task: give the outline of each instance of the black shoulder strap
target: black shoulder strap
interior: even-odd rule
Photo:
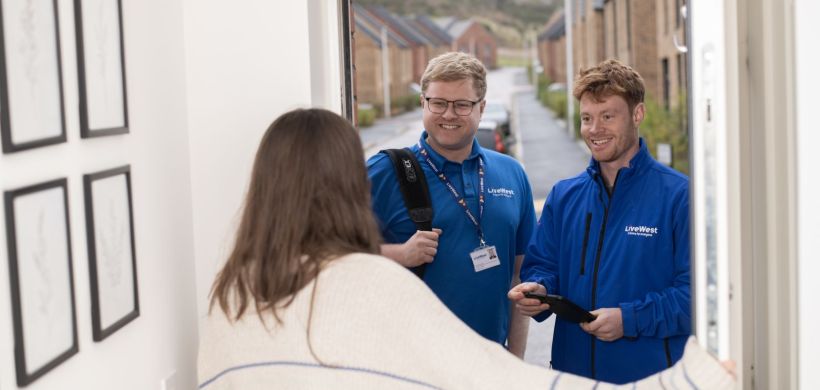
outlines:
[[[389,156],[393,164],[400,189],[401,190],[408,213],[411,219],[416,225],[419,230],[426,231],[431,231],[433,214],[432,204],[425,176],[414,154],[409,149],[388,149],[380,151]],[[419,278],[423,278],[425,268],[425,264],[411,269]]]
[[[423,171],[413,153],[406,149],[387,149],[381,151],[389,156],[393,164],[402,194],[410,217],[416,225],[419,230],[428,231],[432,231],[432,224],[433,210],[426,179]]]

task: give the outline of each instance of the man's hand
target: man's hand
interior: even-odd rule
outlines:
[[[434,228],[432,231],[417,231],[409,240],[402,244],[382,244],[381,249],[382,255],[389,257],[405,267],[413,267],[432,262],[437,252],[438,240],[443,230]]]
[[[516,308],[521,314],[529,316],[534,316],[545,310],[549,310],[550,306],[547,304],[542,304],[538,299],[530,298],[526,298],[524,295],[525,292],[529,292],[541,295],[546,295],[546,288],[538,283],[526,282],[514,286],[508,293],[508,298],[516,304]]]
[[[624,333],[622,318],[622,313],[620,308],[603,308],[590,312],[598,318],[589,323],[581,323],[580,326],[586,332],[593,335],[603,341],[614,341],[622,337]]]

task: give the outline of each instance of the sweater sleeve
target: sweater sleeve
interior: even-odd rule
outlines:
[[[707,389],[733,389],[735,385],[735,380],[725,369],[716,358],[700,347],[694,336],[690,336],[685,347],[683,357],[674,365],[670,368],[636,382],[634,388],[644,389],[670,388],[675,389],[684,388]],[[625,389],[628,385],[622,385]]]
[[[483,338],[452,314],[427,286],[411,273],[393,262],[380,256],[357,255],[356,259],[350,259],[331,266],[320,274],[314,304],[310,338],[317,357],[328,365],[349,366],[386,373],[426,384],[433,388],[456,389],[532,388],[549,388],[556,373],[522,362],[498,344]]]
[[[312,310],[309,339],[317,357],[326,365],[381,372],[419,383],[421,388],[472,389],[524,388],[591,389],[597,386],[596,381],[539,367],[522,362],[497,344],[479,336],[450,312],[427,287],[407,270],[380,256],[354,254],[353,258],[328,267],[319,278]],[[715,359],[703,359],[707,355],[694,343],[695,352],[687,352],[681,362],[659,375],[644,380],[638,388],[656,388],[658,382],[683,384],[688,382],[720,384],[711,388],[731,388],[733,383]]]

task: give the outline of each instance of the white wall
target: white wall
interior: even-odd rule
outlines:
[[[197,261],[197,297],[200,319],[207,313],[207,296],[214,276],[227,255],[258,142],[269,125],[278,115],[292,108],[310,106],[312,102],[308,6],[302,1],[286,2],[263,0],[250,0],[239,3],[215,0],[185,0],[185,17],[188,99],[188,116],[191,150],[190,157],[194,215],[195,254]]]
[[[820,75],[816,72],[820,67],[820,54],[817,50],[816,38],[820,33],[816,18],[820,13],[820,3],[814,0],[795,0],[795,30],[797,133],[798,207],[798,249],[799,349],[799,383],[801,389],[820,389],[820,375],[816,371],[820,361],[816,352],[820,345],[820,336],[816,329],[820,319],[817,300],[820,295],[820,284],[816,281],[820,274],[820,240],[820,227],[817,222],[820,218],[820,184],[818,184],[818,163],[816,147],[820,142],[816,118],[817,92],[820,88]]]
[[[321,106],[340,112],[337,19],[336,0],[281,1],[255,0],[233,2],[214,0],[144,0],[123,2],[128,97],[131,134],[86,140],[79,139],[78,96],[72,1],[59,1],[68,143],[0,156],[0,190],[8,190],[58,177],[68,177],[75,289],[80,352],[27,388],[36,390],[72,388],[93,389],[161,389],[161,380],[176,372],[167,390],[192,389],[196,384],[197,322],[207,313],[207,292],[232,240],[231,235],[258,141],[274,117],[295,107]],[[82,190],[82,174],[131,163],[141,317],[100,343],[91,340],[90,299]],[[0,390],[16,389],[10,297],[5,231],[0,230],[0,385]]]
[[[342,101],[341,68],[341,40],[339,35],[340,25],[340,12],[338,0],[307,0],[309,18],[308,21],[310,45],[311,100],[314,107],[325,108],[341,114]]]
[[[182,2],[163,0],[123,1],[130,134],[83,140],[79,138],[78,89],[72,1],[59,1],[60,31],[68,143],[0,156],[0,188],[4,191],[58,177],[68,177],[70,221],[78,334],[80,352],[32,384],[26,389],[159,389],[161,379],[177,371],[177,390],[194,388],[196,340],[195,280],[192,271],[194,263],[186,105],[184,45],[182,23]],[[98,344],[92,341],[88,263],[86,251],[82,174],[131,163],[140,307],[140,317]],[[0,390],[16,389],[5,223],[0,229]]]

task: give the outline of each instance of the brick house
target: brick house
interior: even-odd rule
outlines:
[[[472,20],[457,20],[450,17],[444,27],[426,16],[404,17],[398,16],[379,6],[365,6],[354,3],[352,7],[352,22],[355,78],[353,84],[353,93],[357,103],[367,103],[381,108],[384,103],[383,49],[388,51],[389,89],[392,102],[406,108],[409,97],[417,94],[418,83],[430,59],[446,52],[460,50],[473,54],[489,68],[495,68],[497,47],[495,37],[482,25]],[[386,46],[382,41],[382,31],[386,32]]]
[[[656,11],[656,1],[637,0],[604,0],[604,9],[605,54],[606,58],[616,58],[631,66],[644,78],[647,94],[656,100],[661,94],[659,79],[657,18]]]
[[[542,66],[544,74],[553,82],[566,83],[566,40],[564,11],[556,11],[550,18],[542,31],[538,36],[538,55],[539,61]]]
[[[605,44],[607,40],[604,19],[604,0],[574,0],[573,19],[571,26],[573,34],[573,74],[576,74],[578,69],[593,66],[607,58]],[[547,23],[542,33],[538,35],[539,49],[539,58],[544,68],[544,72],[551,80],[562,82],[566,81],[566,22],[563,10],[555,12]]]
[[[354,30],[354,44],[356,76],[354,80],[353,92],[357,103],[366,103],[375,105],[381,104],[383,100],[382,73],[382,56],[381,54],[382,46],[380,38],[377,34],[359,20],[354,18],[355,25]]]
[[[577,69],[593,66],[606,59],[604,46],[605,38],[603,13],[604,7],[604,0],[575,0],[573,28],[573,63],[576,70],[572,70],[577,73]]]
[[[370,6],[365,8],[368,12],[376,18],[388,28],[407,42],[412,55],[412,68],[411,79],[415,82],[419,81],[430,57],[430,48],[434,43],[410,24],[403,18],[393,15],[383,7],[379,6]]]
[[[573,54],[574,74],[580,68],[594,65],[607,58],[616,58],[632,67],[641,74],[645,81],[647,96],[667,108],[677,107],[687,87],[686,66],[686,54],[679,51],[674,44],[685,45],[685,24],[680,12],[681,7],[686,6],[686,0],[573,0]],[[565,81],[565,23],[563,11],[557,11],[551,18],[538,38],[539,58],[544,67],[544,73],[554,81]]]
[[[354,86],[357,103],[369,103],[375,105],[382,105],[384,97],[383,86],[383,74],[381,31],[383,27],[387,32],[387,48],[388,52],[390,92],[391,98],[396,98],[406,96],[412,93],[410,86],[413,82],[412,75],[412,51],[409,43],[361,6],[354,5],[353,10],[355,26],[354,35],[354,49],[356,53],[356,81]]]
[[[476,21],[471,19],[461,20],[453,18],[438,18],[434,21],[452,37],[451,50],[465,52],[473,55],[481,61],[487,68],[492,69],[497,68],[497,42],[495,37],[488,30],[488,29]]]
[[[686,53],[681,53],[675,46],[675,41],[680,45],[686,45],[686,38],[685,24],[680,11],[686,4],[686,0],[658,0],[657,24],[658,76],[659,93],[657,97],[660,104],[667,108],[677,107],[681,103],[680,99],[684,96],[687,86],[686,59]]]
[[[416,29],[417,32],[425,36],[432,45],[428,48],[428,58],[434,58],[449,51],[452,44],[452,37],[446,31],[442,29],[431,19],[424,15],[418,15],[414,17],[405,17],[405,19],[410,26]],[[420,83],[420,74],[416,81]]]

